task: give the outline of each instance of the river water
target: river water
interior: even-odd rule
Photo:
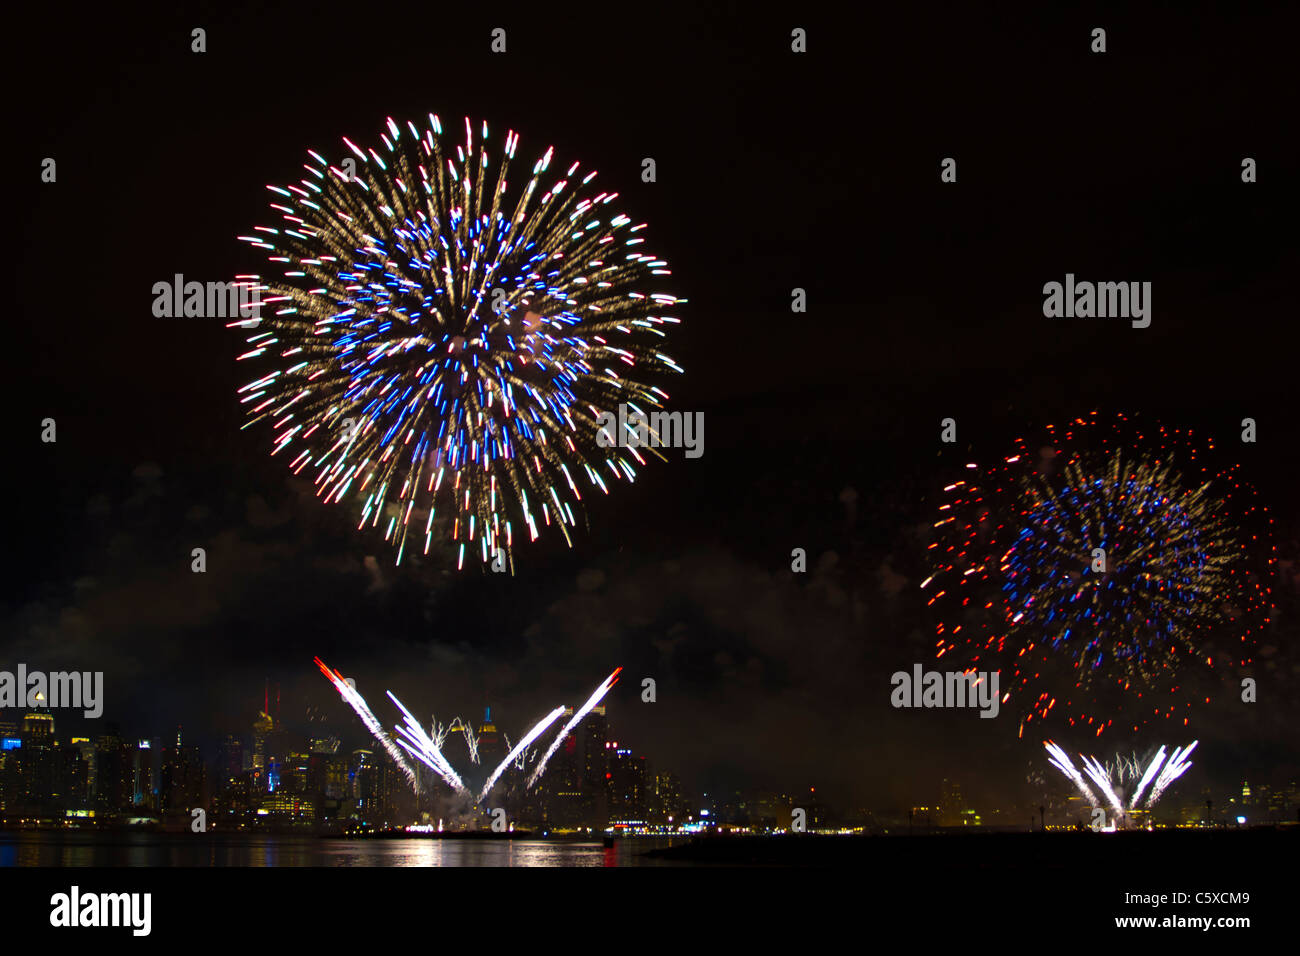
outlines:
[[[645,851],[675,842],[668,839],[620,839],[614,848],[604,848],[601,843],[548,839],[433,839],[423,838],[350,840],[290,835],[235,834],[186,834],[73,831],[0,831],[0,867],[30,866],[51,867],[407,867],[416,866],[479,867],[612,867],[662,865],[664,861],[644,856]]]

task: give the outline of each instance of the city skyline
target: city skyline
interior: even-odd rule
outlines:
[[[100,824],[122,825],[134,815],[138,824],[165,811],[188,822],[193,807],[213,808],[214,829],[232,826],[231,800],[242,799],[238,827],[256,824],[285,828],[333,822],[393,828],[428,824],[431,808],[443,807],[447,828],[486,828],[489,811],[466,812],[469,802],[432,778],[423,793],[397,796],[409,787],[401,769],[356,719],[333,720],[303,707],[299,720],[282,720],[280,688],[267,680],[263,689],[263,707],[241,732],[233,728],[209,747],[183,742],[183,726],[175,727],[175,737],[126,733],[109,718],[100,737],[57,732],[58,715],[45,708],[24,712],[17,722],[0,709],[0,818],[86,827],[85,810],[98,810]],[[1038,786],[1022,788],[1019,797],[998,805],[964,799],[961,786],[946,775],[938,787],[919,787],[918,797],[901,806],[868,807],[841,793],[830,808],[813,785],[769,791],[757,787],[711,793],[681,782],[671,770],[647,771],[647,759],[614,739],[604,703],[566,737],[557,759],[556,782],[540,787],[536,796],[520,793],[526,773],[513,765],[494,793],[512,808],[525,808],[519,823],[545,830],[576,828],[597,831],[641,822],[653,830],[687,814],[693,826],[745,829],[752,823],[743,806],[765,806],[764,826],[773,832],[789,828],[783,816],[796,806],[813,807],[813,820],[829,831],[879,832],[960,827],[1019,830],[1038,813],[1040,825],[1075,827],[1093,817],[1069,783],[1037,774]],[[1143,824],[1176,825],[1220,822],[1280,823],[1300,821],[1300,794],[1294,776],[1252,774],[1255,781],[1213,782],[1195,778],[1186,788],[1174,785],[1169,807],[1139,815]],[[375,793],[332,793],[334,817],[321,817],[319,802],[325,791],[306,784],[307,765],[324,756],[354,758],[346,772],[357,787],[359,770],[376,771]],[[483,753],[474,761],[464,729],[451,729],[446,737],[449,757],[469,766],[503,756],[506,735],[496,728],[489,703],[476,733]],[[112,758],[131,772],[131,799],[110,810],[96,787],[100,739],[130,755]],[[603,821],[595,781],[608,770],[620,786],[618,766],[640,765],[640,783],[621,782],[642,795]],[[42,769],[16,761],[33,754],[34,746],[79,751],[88,767],[76,770],[64,761]],[[652,811],[646,797],[672,779],[676,812]],[[555,807],[540,808],[562,790],[576,798],[581,814],[571,807],[554,817]],[[56,779],[90,788],[81,803],[69,802],[69,785],[51,786]],[[40,799],[37,778],[45,780],[53,799]],[[256,818],[259,799],[272,809],[265,820]],[[382,820],[363,816],[382,805]],[[282,783],[285,773],[298,780],[291,788]],[[284,808],[285,793],[294,800],[291,811]],[[362,802],[348,808],[348,797]]]

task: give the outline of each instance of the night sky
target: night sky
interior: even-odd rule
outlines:
[[[1279,612],[1259,658],[1260,702],[1250,709],[1228,697],[1197,713],[1193,726],[1116,744],[1203,743],[1187,786],[1295,779],[1300,576],[1296,378],[1297,104],[1292,23],[1247,13],[1142,23],[1118,12],[1017,15],[779,11],[544,7],[546,15],[480,10],[447,15],[352,3],[333,16],[316,3],[280,13],[252,4],[176,13],[110,10],[15,24],[10,36],[9,182],[20,184],[9,301],[6,571],[0,596],[0,668],[104,670],[106,716],[132,735],[167,735],[178,722],[202,743],[251,725],[266,679],[280,683],[286,721],[305,730],[307,706],[359,746],[363,730],[310,662],[317,655],[356,680],[378,712],[390,688],[420,716],[478,716],[484,703],[513,738],[556,703],[579,703],[615,665],[626,668],[608,708],[615,737],[694,789],[816,787],[832,805],[890,811],[935,799],[940,777],[958,779],[972,798],[1003,804],[1027,795],[1026,770],[1046,766],[1038,740],[1017,740],[1015,717],[891,709],[889,674],[930,660],[932,629],[918,587],[938,493],[972,456],[987,461],[1028,428],[1095,410],[1138,414],[1237,442],[1243,416],[1258,420],[1259,443],[1231,447],[1277,520]],[[516,576],[454,571],[454,553],[402,563],[376,533],[357,533],[352,508],[321,504],[270,450],[268,429],[239,430],[242,336],[216,319],[154,318],[151,287],[175,275],[215,281],[266,267],[236,236],[272,220],[264,184],[298,180],[307,147],[335,153],[341,136],[374,145],[386,117],[417,120],[434,111],[450,126],[466,115],[521,133],[520,163],[554,145],[560,161],[594,166],[672,265],[684,323],[668,350],[688,371],[667,386],[675,409],[705,412],[705,456],[672,454],[594,501],[571,551],[555,533],[516,550]],[[1043,318],[1041,287],[1070,271],[1082,278],[1153,282],[1153,324]],[[957,419],[959,444],[940,445],[939,421]],[[492,27],[508,29],[508,54],[488,52]],[[1089,53],[1091,27],[1107,28],[1109,52]],[[809,53],[790,53],[793,26],[808,29]],[[940,184],[939,161],[957,158],[958,183]],[[789,572],[793,547],[808,549],[808,574]],[[39,183],[43,157],[57,158],[58,183]],[[1259,183],[1240,182],[1242,157],[1258,160]],[[206,28],[208,53],[188,52],[194,26]],[[207,549],[207,573],[190,573],[191,548]],[[639,701],[641,678],[657,680],[658,702]],[[807,313],[789,312],[794,286],[807,289]],[[39,441],[43,418],[57,420],[57,444]],[[642,158],[656,159],[658,182],[641,183]]]

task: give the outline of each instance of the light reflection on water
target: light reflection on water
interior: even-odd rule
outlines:
[[[0,832],[0,867],[30,866],[41,867],[293,867],[297,866],[494,867],[592,867],[664,865],[664,861],[643,856],[646,851],[685,839],[620,839],[614,848],[605,848],[601,843],[551,840],[431,839],[424,838],[348,840],[299,836],[65,832],[49,831]]]

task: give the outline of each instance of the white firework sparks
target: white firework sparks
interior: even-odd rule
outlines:
[[[479,747],[479,737],[473,730],[469,723],[458,717],[454,718],[449,730],[453,731],[460,730],[464,737],[472,763],[480,764]]]
[[[446,738],[450,732],[451,726],[439,723],[435,715],[430,719],[432,720],[430,735],[436,746],[440,749],[444,746]]]
[[[499,777],[511,763],[515,761],[531,744],[540,735],[564,712],[565,708],[561,706],[556,708],[534,726],[522,740],[512,749],[491,774],[481,791],[479,797],[480,802],[487,796]]]
[[[1187,759],[1199,741],[1194,741],[1185,749],[1177,748],[1165,762],[1166,748],[1162,745],[1144,769],[1137,760],[1120,757],[1109,765],[1102,765],[1095,757],[1079,754],[1085,772],[1101,793],[1109,807],[1121,818],[1140,807],[1148,810],[1156,804],[1167,788],[1190,768],[1191,762]],[[1072,781],[1092,807],[1100,808],[1103,804],[1089,787],[1064,750],[1050,740],[1044,742],[1051,763]],[[1140,779],[1126,801],[1121,798],[1126,785],[1140,774]],[[1151,789],[1144,804],[1142,798],[1149,784]]]
[[[1097,799],[1074,766],[1068,755],[1058,746],[1050,741],[1045,741],[1045,747],[1050,753],[1049,761],[1074,782],[1076,786],[1093,807],[1099,806]]]
[[[415,770],[372,712],[353,684],[336,671],[332,671],[317,657],[315,662],[324,674],[339,691],[341,695],[359,716],[363,723],[403,772],[411,786],[418,788],[418,777]]]
[[[573,728],[577,726],[581,721],[599,702],[617,682],[621,667],[615,670],[595,691],[581,709],[577,710],[573,716],[553,741],[529,779],[527,786],[531,787],[544,771],[548,761]]]
[[[1157,778],[1147,803],[1148,807],[1154,804],[1164,792],[1166,788],[1182,775],[1191,765],[1187,758],[1199,741],[1193,741],[1185,751],[1177,747]]]
[[[463,782],[436,745],[419,723],[390,691],[386,694],[402,712],[406,721],[405,726],[399,725],[395,728],[403,738],[397,743],[435,772],[457,793],[468,794]]]
[[[403,704],[390,691],[386,694],[404,716],[404,722],[395,726],[396,738],[388,734],[353,685],[338,672],[330,669],[317,657],[316,664],[358,715],[367,728],[400,767],[417,793],[421,790],[419,777],[414,766],[406,758],[407,753],[430,769],[459,795],[467,797],[473,796],[442,752],[442,746],[451,730],[460,730],[464,732],[473,763],[478,763],[478,738],[468,724],[456,718],[448,725],[441,725],[433,718],[431,733],[426,731]],[[493,771],[475,799],[479,803],[485,800],[501,776],[511,764],[523,770],[531,746],[567,709],[561,705],[541,719],[509,752]],[[551,756],[572,731],[617,682],[621,667],[608,676],[586,702],[571,718],[553,741],[527,782],[526,787],[531,788],[540,777]]]

